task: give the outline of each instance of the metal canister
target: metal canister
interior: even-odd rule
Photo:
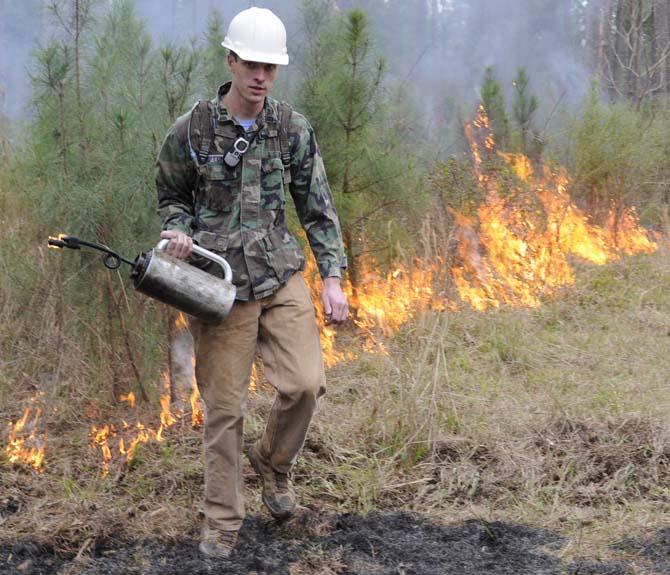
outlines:
[[[172,257],[164,251],[170,241],[164,238],[150,252],[142,252],[135,261],[130,275],[136,290],[205,321],[212,322],[221,322],[226,318],[234,302],[236,289],[232,282],[232,271],[229,264],[224,258],[197,245],[193,245],[193,252],[218,264],[223,270],[223,279],[206,272],[182,260]]]

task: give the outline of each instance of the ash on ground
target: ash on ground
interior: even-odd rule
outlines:
[[[197,540],[191,534],[175,542],[139,541],[134,543],[111,539],[95,542],[76,557],[62,557],[53,549],[48,549],[29,542],[0,542],[0,574],[39,575],[200,575],[221,574],[244,575],[509,575],[625,575],[631,572],[631,566],[624,563],[602,562],[593,558],[584,558],[566,564],[558,557],[564,542],[561,537],[548,531],[501,522],[470,521],[454,525],[439,525],[419,516],[405,513],[377,513],[365,517],[353,514],[323,515],[304,510],[287,522],[268,521],[258,516],[247,519],[240,534],[240,541],[229,561],[202,560],[197,549]]]

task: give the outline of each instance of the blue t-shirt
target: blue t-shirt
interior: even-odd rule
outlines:
[[[248,131],[250,127],[254,124],[255,120],[255,118],[251,119],[246,119],[234,118],[244,127],[245,131]]]

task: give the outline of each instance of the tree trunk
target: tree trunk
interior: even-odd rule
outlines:
[[[603,90],[611,91],[608,63],[611,47],[612,0],[602,0],[598,2],[592,2],[588,4],[585,18],[586,22],[586,58],[600,83]]]
[[[79,134],[78,138],[81,157],[85,162],[86,150],[86,140],[84,114],[81,95],[81,54],[82,30],[84,22],[83,11],[86,8],[82,6],[81,0],[74,0],[74,27],[73,31],[74,39],[75,63],[75,93],[76,99]]]
[[[613,4],[612,0],[604,0],[600,10],[598,21],[597,63],[597,68],[599,75],[603,79],[607,77],[607,71],[608,67],[607,62],[610,57],[611,43],[611,30],[612,12]]]
[[[184,413],[188,407],[190,394],[195,376],[194,353],[194,342],[186,323],[185,317],[182,313],[177,314],[171,311],[167,314],[168,328],[168,354],[170,401],[174,413]]]
[[[7,94],[5,85],[0,84],[0,165],[4,168],[8,162],[7,127]],[[0,41],[0,78],[7,78],[6,57],[8,50],[8,45]],[[0,4],[0,39],[6,38],[5,31],[5,24],[4,5]],[[5,207],[4,202],[4,195],[0,195],[0,208],[4,212]]]
[[[618,0],[616,8],[616,17],[615,26],[616,34],[613,44],[614,54],[611,61],[612,67],[612,79],[619,93],[625,97],[631,99],[634,95],[634,90],[633,79],[631,71],[634,55],[633,56],[632,44],[634,37],[633,24],[633,6],[631,0]]]
[[[352,232],[350,228],[343,228],[342,232],[347,254],[347,262],[348,266],[347,271],[347,275],[352,288],[353,299],[354,303],[357,301],[357,289],[360,280],[356,256],[354,250],[354,240]]]
[[[659,87],[658,94],[670,95],[670,59],[667,55],[670,48],[670,0],[653,0],[653,51],[652,62],[658,62],[662,59],[664,59],[663,63],[656,69],[652,78],[652,84]]]

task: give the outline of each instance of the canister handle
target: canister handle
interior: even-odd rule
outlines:
[[[232,282],[232,270],[228,262],[222,257],[194,243],[192,247],[193,252],[206,258],[218,264],[223,269],[224,275],[224,279],[229,282]],[[169,239],[161,239],[154,249],[160,250],[164,250],[169,243]]]

